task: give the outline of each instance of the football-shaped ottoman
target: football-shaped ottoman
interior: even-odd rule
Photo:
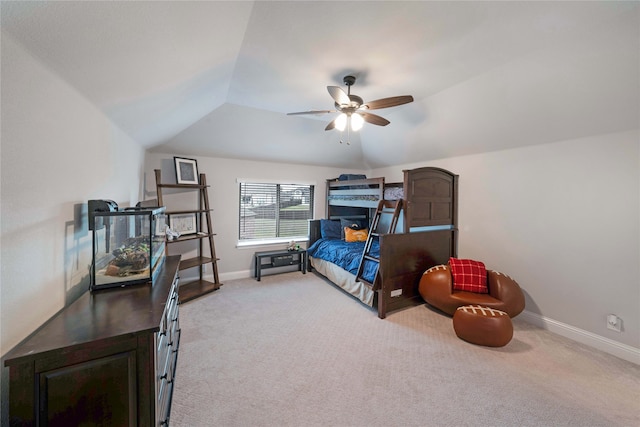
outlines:
[[[456,335],[463,340],[475,344],[492,347],[502,347],[509,343],[513,336],[513,326],[509,315],[503,311],[477,305],[468,305],[457,308],[453,316],[453,325]]]

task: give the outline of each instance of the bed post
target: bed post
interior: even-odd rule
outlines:
[[[316,219],[311,219],[313,220],[309,220],[309,234],[307,246],[307,249],[317,241],[321,238],[321,227],[320,225],[321,221]],[[307,255],[307,270],[312,271],[311,263]]]

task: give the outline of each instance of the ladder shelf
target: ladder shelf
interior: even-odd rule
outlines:
[[[181,281],[178,292],[181,303],[194,299],[219,289],[222,285],[219,280],[217,263],[220,259],[216,257],[214,241],[215,234],[212,229],[211,210],[209,204],[208,187],[205,174],[201,173],[199,177],[199,184],[172,184],[162,183],[160,170],[156,168],[155,173],[158,203],[159,206],[166,206],[163,196],[163,189],[181,189],[187,191],[199,191],[198,205],[191,209],[174,209],[166,211],[167,215],[193,214],[197,216],[196,225],[197,229],[196,233],[182,235],[176,239],[166,241],[168,245],[175,243],[192,241],[197,244],[197,256],[186,259],[182,259],[179,265],[179,270],[198,268],[197,279],[187,282]],[[213,281],[204,279],[205,267],[209,263],[212,267]],[[164,196],[178,193],[170,192]]]

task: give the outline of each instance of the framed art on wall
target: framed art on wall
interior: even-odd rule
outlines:
[[[196,213],[188,213],[186,214],[171,214],[169,217],[169,225],[170,229],[179,233],[182,235],[193,234],[197,232]]]
[[[198,176],[197,163],[195,159],[191,159],[178,157],[174,157],[177,183],[180,184],[199,184],[198,180]]]

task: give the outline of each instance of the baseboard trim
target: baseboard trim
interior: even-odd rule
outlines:
[[[244,271],[239,271],[227,273],[223,273],[219,274],[219,280],[223,285],[225,281],[231,280],[242,279],[252,277],[252,273],[249,269]],[[188,276],[180,276],[181,282],[187,283],[194,280],[198,280],[199,276],[193,274]],[[207,273],[203,275],[204,280],[214,281],[213,274]]]
[[[242,270],[244,271],[239,271],[224,273],[219,275],[221,281],[224,283],[224,281],[232,280],[249,278],[253,276],[253,272],[250,270]]]
[[[244,270],[220,274],[220,279],[224,284],[224,281],[230,280],[251,278],[255,278],[255,274],[252,268],[251,270]],[[293,272],[297,272],[297,265],[287,265],[285,266],[279,267],[274,270],[270,270],[265,274],[263,270],[262,274],[262,278],[273,274]]]
[[[524,310],[518,317],[529,323],[559,335],[592,347],[633,363],[640,365],[640,349],[601,336],[549,318]]]
[[[224,284],[225,281],[231,280],[251,278],[254,277],[254,273],[252,269],[250,270],[245,270],[223,273],[219,273],[219,278],[220,282]],[[199,276],[193,275],[191,276],[181,276],[181,280],[185,283],[192,280],[197,280]],[[205,273],[203,277],[207,280],[213,281],[213,275],[209,273]],[[289,268],[292,266],[284,266],[282,268]],[[291,270],[291,272],[298,271],[296,270]]]

